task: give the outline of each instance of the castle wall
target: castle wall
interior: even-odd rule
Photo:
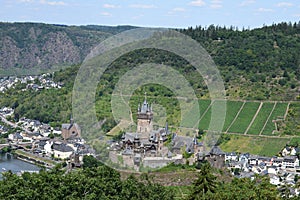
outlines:
[[[137,130],[138,133],[147,133],[152,132],[153,128],[152,120],[146,119],[138,119]]]

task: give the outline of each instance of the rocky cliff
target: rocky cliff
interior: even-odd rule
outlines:
[[[130,26],[109,27],[101,26],[75,26],[53,25],[37,23],[0,23],[0,72],[10,71],[21,70],[45,69],[49,69],[55,66],[71,65],[80,63],[92,48],[111,35],[131,28]]]

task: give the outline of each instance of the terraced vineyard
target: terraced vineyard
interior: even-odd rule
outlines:
[[[227,105],[226,116],[223,128],[223,132],[228,133],[234,133],[256,135],[264,135],[275,136],[279,134],[277,134],[275,122],[279,120],[283,120],[286,112],[288,108],[288,102],[258,102],[231,101],[227,101]],[[219,101],[214,101],[210,106],[208,101],[200,100],[200,108],[201,106],[203,111],[201,114],[199,128],[204,130],[208,130],[210,124],[211,118],[211,113],[212,105],[216,105]]]

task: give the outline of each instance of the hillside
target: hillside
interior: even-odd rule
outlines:
[[[189,28],[180,31],[198,41],[209,53],[219,68],[224,80],[227,96],[232,99],[273,100],[295,100],[299,94],[300,67],[300,24],[282,23],[251,30],[237,30],[233,27],[226,28],[216,26]],[[127,26],[120,26],[114,27],[90,25],[86,26],[75,26],[53,25],[34,23],[0,23],[0,75],[23,73],[32,74],[56,69],[60,67],[80,63],[93,47],[109,36],[135,27]],[[207,88],[201,78],[193,75],[194,71],[184,60],[168,53],[155,50],[134,52],[118,60],[114,66],[121,67],[124,71],[136,64],[149,61],[167,64],[176,68],[185,75],[189,77],[199,97],[207,98]],[[111,69],[110,73],[115,74]]]
[[[227,102],[228,110],[223,133],[237,134],[242,141],[244,136],[256,138],[271,137],[277,138],[289,135],[295,135],[299,136],[300,132],[299,100],[300,24],[291,24],[284,23],[258,29],[238,31],[232,28],[223,28],[211,26],[207,28],[198,27],[194,29],[179,30],[189,35],[200,42],[212,56],[219,68],[224,81],[227,96],[230,101]],[[163,63],[172,67],[184,76],[190,83],[198,98],[202,115],[198,128],[206,130],[210,122],[210,105],[208,90],[202,78],[188,62],[169,52],[152,49],[137,50],[122,56],[113,62],[109,69],[105,71],[98,85],[95,97],[95,106],[98,120],[107,120],[102,127],[103,132],[107,132],[118,123],[114,121],[111,109],[111,96],[115,86],[119,80],[127,71],[140,64],[149,62],[158,63]],[[71,100],[73,83],[80,65],[73,65],[63,70],[57,71],[54,76],[55,81],[65,82],[65,87],[59,90],[53,89],[38,91],[30,91],[22,92],[17,89],[11,89],[0,95],[0,107],[7,106],[15,108],[15,113],[19,116],[24,116],[46,122],[51,122],[58,125],[68,120],[71,113]],[[39,29],[49,28],[50,32],[54,32],[58,34],[65,34],[74,41],[70,35],[78,33],[83,41],[87,34],[99,34],[81,43],[73,43],[82,51],[78,51],[78,60],[74,59],[74,63],[81,62],[82,57],[86,54],[94,41],[103,39],[120,31],[129,29],[132,27],[112,27],[92,26],[74,27],[38,24],[20,24],[3,24],[13,29],[18,30],[15,26],[24,27],[19,30]],[[144,92],[147,92],[149,102],[158,104],[165,109],[168,123],[175,127],[179,125],[180,119],[180,110],[179,103],[173,92],[163,86],[155,84],[148,84],[136,90],[131,98],[129,103],[133,113],[132,119],[136,119],[135,110],[144,97]],[[24,52],[29,44],[44,45],[38,39],[34,42],[21,39],[22,34],[26,32],[18,31],[18,37],[5,29],[1,29],[1,34],[5,32],[17,41],[20,49],[23,43]],[[50,62],[40,62],[45,68],[51,66]],[[48,32],[40,32],[40,38]],[[282,145],[290,140],[282,140]],[[59,63],[58,59],[57,64],[63,65],[67,63]],[[1,57],[4,61],[8,57]]]
[[[1,75],[20,73],[40,73],[50,68],[81,63],[85,56],[89,53],[91,49],[106,38],[121,31],[127,30],[133,28],[129,26],[108,27],[104,26],[75,26],[53,25],[37,23],[0,23],[0,63]]]

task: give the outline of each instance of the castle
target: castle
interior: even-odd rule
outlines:
[[[153,129],[153,113],[152,106],[147,101],[145,96],[144,102],[138,105],[137,114],[137,128],[136,132],[129,132],[123,133],[121,140],[111,145],[110,150],[110,160],[114,163],[120,164],[124,167],[131,167],[138,169],[140,166],[152,168],[162,167],[172,162],[177,163],[186,163],[186,161],[183,157],[182,153],[185,151],[190,154],[198,155],[198,152],[203,152],[203,145],[197,141],[197,138],[181,136],[169,131],[168,124],[163,128]],[[194,156],[189,160],[194,163],[198,156]],[[164,145],[168,142],[168,146]]]

